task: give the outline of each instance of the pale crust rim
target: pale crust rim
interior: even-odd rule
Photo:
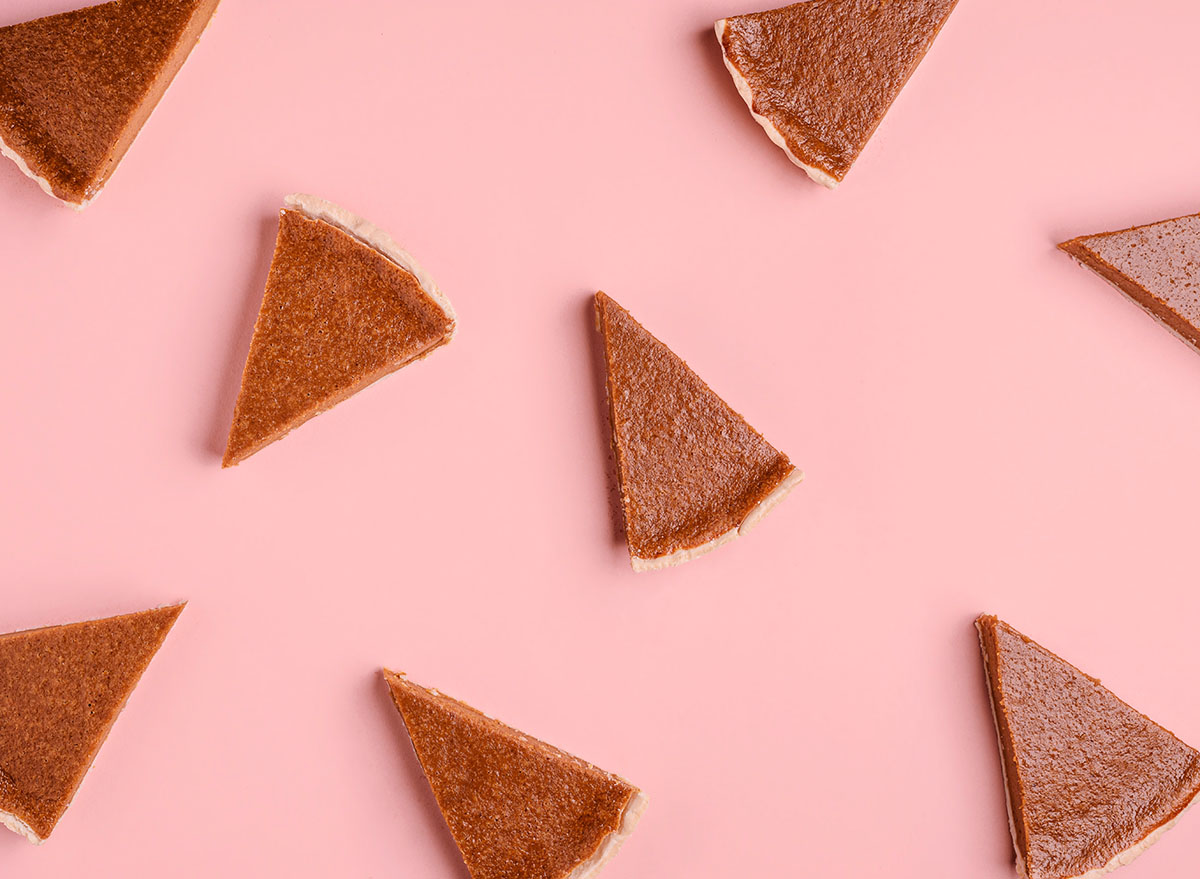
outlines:
[[[752,116],[765,131],[772,142],[782,149],[792,162],[803,170],[815,182],[832,191],[838,187],[839,181],[826,171],[806,163],[793,153],[781,131],[771,120],[755,111],[753,93],[751,86],[744,76],[732,61],[725,50],[724,39],[729,19],[721,19],[716,22],[714,26],[725,65],[733,79],[738,92],[748,107]]]
[[[422,289],[442,310],[453,325],[450,334],[451,338],[456,330],[456,313],[451,303],[426,271],[409,252],[400,247],[387,232],[364,218],[332,202],[312,195],[297,193],[286,196],[284,200],[285,208],[296,210],[313,219],[329,223],[380,254],[416,278]]]
[[[591,879],[615,856],[636,827],[648,803],[648,798],[639,790],[635,789],[632,795],[622,811],[620,827],[615,831],[603,837],[596,852],[589,858],[579,864],[567,875],[566,879]]]

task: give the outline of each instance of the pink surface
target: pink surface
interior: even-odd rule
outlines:
[[[1062,238],[1198,210],[1195,4],[963,3],[839,193],[814,187],[751,121],[720,61],[710,22],[748,9],[710,0],[605,3],[229,0],[102,197],[80,217],[51,201],[7,162],[0,166],[1,361],[4,428],[0,433],[0,631],[191,600],[51,842],[41,849],[0,834],[0,875],[17,877],[278,875],[292,877],[465,876],[376,670],[386,663],[637,782],[652,798],[642,825],[605,877],[1012,876],[1000,774],[971,620],[981,610],[999,613],[1192,742],[1200,742],[1193,545],[1199,492],[1200,358],[1052,248]],[[460,335],[450,347],[351,400],[231,472],[218,464],[283,195],[300,189],[340,202],[385,227],[429,268],[460,311]],[[599,286],[620,300],[806,471],[809,479],[749,537],[676,571],[634,576],[614,532],[588,297]],[[1200,817],[1188,817],[1123,877],[1185,876],[1200,857]],[[4,0],[0,25],[60,10],[68,0]]]

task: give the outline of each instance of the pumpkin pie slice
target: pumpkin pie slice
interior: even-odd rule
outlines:
[[[1026,879],[1062,879],[1097,876],[1130,862],[1169,829],[1200,792],[1200,754],[1168,731],[1129,706],[1092,678],[993,616],[984,616],[976,620],[998,735],[1018,871]]]
[[[1179,338],[1200,351],[1200,213],[1114,232],[1079,237],[1059,244],[1059,248],[1102,277]]]
[[[0,150],[48,193],[80,211],[98,195],[193,48],[217,8],[218,0],[116,0],[102,4],[0,28]]]
[[[811,179],[831,189],[837,188],[931,45],[958,0],[809,0],[770,11],[736,16],[716,22],[716,32],[723,51],[725,63],[751,113],[771,138]]]
[[[643,794],[627,781],[507,726],[458,701],[413,683],[404,675],[384,669],[384,675],[440,809],[459,848],[472,879],[589,879],[613,856],[636,826],[647,801]]]
[[[694,373],[683,360],[637,322],[629,312],[601,291],[595,298],[597,324],[603,338],[610,423],[628,545],[635,572],[676,565],[695,558],[749,531],[802,480],[803,474]]]
[[[39,845],[48,838],[71,801],[128,698],[183,609],[183,604],[111,618],[0,635],[0,823]]]
[[[424,357],[451,340],[456,329],[454,309],[423,269],[382,230],[332,203],[308,195],[292,195],[285,200],[274,255],[241,384],[223,464],[232,467],[300,425],[386,375]]]

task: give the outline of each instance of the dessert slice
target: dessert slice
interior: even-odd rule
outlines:
[[[384,669],[384,676],[440,808],[473,879],[586,879],[596,874],[632,833],[647,802],[642,793],[626,781],[507,726],[454,699],[412,683],[405,675]]]
[[[1182,340],[1194,348],[1200,349],[1200,213],[1115,232],[1079,237],[1057,245],[1081,264],[1100,275]]]
[[[1095,877],[1130,862],[1170,827],[1200,792],[1200,755],[1165,729],[1127,705],[1099,683],[993,616],[980,616],[976,622],[997,729],[1018,872],[1028,879],[1061,879]]]
[[[782,452],[775,449],[677,356],[602,291],[595,298],[597,325],[603,337],[610,422],[628,544],[634,571],[666,567],[688,561],[748,531],[804,477]]]
[[[428,354],[451,340],[455,331],[455,311],[424,270],[383,231],[338,206],[312,196],[296,195],[286,197],[273,259],[244,372],[223,463],[231,467],[380,378]]]
[[[931,45],[958,0],[809,0],[770,11],[736,16],[715,22],[726,64],[744,101],[770,138],[815,181],[831,189],[841,182]]]
[[[98,195],[207,26],[220,0],[117,0],[0,29],[0,150],[48,193],[80,211]]]
[[[183,604],[112,618],[0,635],[0,823],[37,844],[44,842],[66,810],[125,703],[183,609]]]

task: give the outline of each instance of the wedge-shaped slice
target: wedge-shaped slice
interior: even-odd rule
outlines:
[[[803,478],[802,473],[714,392],[679,357],[646,330],[622,307],[601,291],[595,298],[597,324],[604,342],[609,412],[627,539],[633,568],[638,572],[687,562],[748,531]]]
[[[218,5],[218,0],[117,0],[0,29],[0,150],[52,195],[76,209],[83,209],[102,189],[203,32]]]
[[[647,801],[637,788],[620,778],[509,727],[452,698],[410,682],[405,675],[385,670],[384,675],[438,804],[473,879],[586,879],[596,874],[633,832]]]
[[[993,616],[980,616],[977,623],[999,740],[1018,872],[1029,879],[1093,878],[1130,862],[1169,828],[1200,792],[1200,754],[1117,697],[1095,680]]]
[[[829,188],[837,188],[931,45],[958,0],[809,0],[770,11],[736,16],[718,21],[715,26],[726,64],[744,101],[770,138],[815,181]]]
[[[49,836],[70,803],[126,701],[184,607],[180,605],[111,618],[0,635],[0,823],[39,844]]]
[[[1179,338],[1200,351],[1200,213],[1115,232],[1080,237],[1058,244],[1060,248],[1113,285]]]
[[[293,195],[285,200],[274,255],[241,384],[223,466],[233,466],[311,418],[386,375],[425,356],[452,339],[456,327],[453,308],[422,268],[383,231],[338,206],[311,196]]]

